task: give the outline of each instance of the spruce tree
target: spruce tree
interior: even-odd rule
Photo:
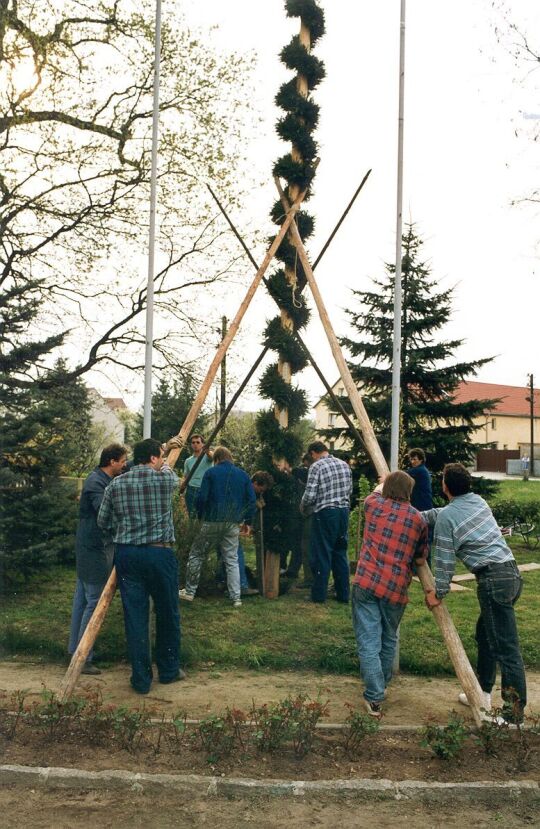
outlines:
[[[426,452],[430,469],[438,472],[447,461],[469,463],[475,454],[476,446],[472,437],[477,427],[474,422],[494,402],[489,400],[474,400],[458,404],[454,398],[459,382],[475,376],[480,367],[491,361],[492,357],[466,362],[454,362],[454,356],[464,339],[444,340],[438,336],[452,315],[453,289],[440,290],[422,254],[422,241],[413,224],[409,224],[403,236],[402,272],[401,395],[401,428],[403,448],[421,447]],[[384,454],[389,458],[390,442],[394,292],[395,266],[387,263],[385,276],[381,279],[374,279],[372,291],[352,291],[358,307],[347,312],[357,334],[340,340],[353,357],[349,364],[352,375],[361,390],[366,408]]]

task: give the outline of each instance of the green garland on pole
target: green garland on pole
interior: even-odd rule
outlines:
[[[293,202],[298,191],[307,188],[313,180],[317,145],[312,134],[318,123],[319,107],[309,96],[325,76],[323,63],[308,50],[297,34],[279,55],[286,68],[297,73],[295,77],[282,85],[276,97],[276,104],[285,112],[276,125],[278,135],[293,146],[290,152],[280,157],[273,166],[273,173],[286,181],[285,192],[289,202]],[[291,476],[277,472],[275,463],[283,460],[292,467],[299,462],[304,447],[291,429],[309,410],[306,392],[282,378],[276,363],[267,368],[259,384],[260,395],[273,403],[271,409],[258,414],[257,427],[262,447],[261,465],[270,471],[276,480],[276,495],[291,504],[288,489],[295,484]],[[264,335],[264,344],[277,353],[280,363],[288,363],[292,377],[307,365],[307,360],[294,335],[294,331],[304,328],[309,318],[309,311],[301,291],[307,282],[295,248],[286,236],[275,256],[282,265],[269,276],[266,287],[284,313],[268,322]],[[315,0],[285,0],[286,16],[300,18],[302,27],[309,31],[310,49],[324,33],[324,14]],[[302,209],[297,216],[297,226],[303,242],[313,234],[314,219]],[[283,220],[283,206],[278,198],[271,209],[271,218],[279,227]],[[267,539],[270,548],[277,552],[286,542],[279,528],[276,539]],[[288,427],[282,429],[275,415],[275,409],[288,411]],[[286,271],[295,275],[292,281],[287,276]]]

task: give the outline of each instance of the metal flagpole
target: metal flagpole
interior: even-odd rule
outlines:
[[[400,411],[401,342],[402,292],[401,280],[402,250],[402,213],[403,191],[403,159],[404,93],[405,53],[405,26],[406,0],[401,0],[400,13],[400,39],[399,84],[398,133],[397,194],[396,225],[396,244],[394,298],[393,353],[392,372],[391,431],[390,471],[397,471],[399,463]],[[400,626],[397,631],[397,640],[393,664],[393,673],[398,674],[400,666]]]
[[[400,45],[399,90],[398,138],[397,191],[396,246],[393,345],[391,427],[391,448],[390,467],[392,471],[398,470],[400,425],[400,385],[401,363],[401,327],[402,305],[401,272],[402,240],[403,165],[404,100],[405,48],[405,24],[406,0],[401,0],[400,21]]]
[[[157,161],[158,147],[159,97],[160,73],[161,25],[161,0],[156,0],[155,35],[155,51],[153,97],[152,147],[151,158],[150,203],[148,266],[145,350],[144,402],[143,438],[151,437],[152,374],[153,362],[153,324],[154,302],[154,269],[155,247]]]

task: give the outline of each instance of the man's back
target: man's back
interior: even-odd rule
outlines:
[[[205,521],[238,523],[244,520],[251,522],[255,513],[256,505],[256,498],[254,489],[248,474],[229,461],[223,461],[210,468],[204,475],[197,499],[197,509],[200,517]]]
[[[127,473],[115,479],[106,491],[98,519],[99,526],[112,528],[115,543],[149,545],[153,542],[165,543],[174,541],[171,498],[178,484],[178,477],[171,469],[163,468],[160,472],[146,465],[137,465]]]
[[[315,512],[327,507],[340,508],[348,508],[350,504],[350,497],[352,489],[352,475],[349,465],[337,458],[330,455],[315,461],[309,468],[307,482],[304,497],[304,503],[311,506]]]
[[[402,604],[407,603],[407,589],[412,576],[412,563],[415,558],[423,558],[427,553],[427,527],[419,512],[409,502],[401,502],[374,492],[365,499],[365,522],[363,543],[360,552],[354,582],[364,589],[371,590],[378,598],[384,598],[393,603]]]

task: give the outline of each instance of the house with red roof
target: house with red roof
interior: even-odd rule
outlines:
[[[477,422],[477,428],[474,441],[486,448],[478,453],[478,468],[485,471],[499,469],[505,472],[507,459],[519,459],[524,456],[530,456],[531,405],[529,400],[530,392],[527,386],[513,386],[474,381],[463,381],[457,388],[454,396],[457,403],[465,402],[475,399],[495,399],[499,400]],[[345,428],[346,424],[340,414],[330,411],[323,396],[315,405],[315,423],[317,431],[337,427]],[[534,436],[534,458],[540,461],[540,389],[534,391],[533,412]],[[345,395],[342,381],[338,380],[332,388],[337,397]],[[346,448],[347,441],[336,441],[332,448]],[[491,450],[491,457],[485,454],[485,450]],[[499,466],[492,466],[497,462]]]

